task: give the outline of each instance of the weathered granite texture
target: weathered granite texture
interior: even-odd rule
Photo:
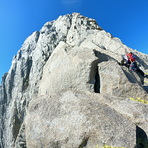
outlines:
[[[137,56],[137,60],[144,72],[148,74],[148,55],[141,53],[130,48],[123,44],[119,39],[114,37],[98,26],[95,20],[83,16],[78,13],[74,13],[61,16],[56,20],[46,23],[40,30],[35,32],[27,38],[19,51],[12,61],[12,65],[9,71],[3,76],[0,88],[0,147],[3,148],[74,148],[92,148],[96,146],[101,148],[104,145],[115,147],[139,148],[148,146],[148,97],[146,89],[148,80],[144,78],[135,72],[130,70],[125,67],[118,64],[124,54],[131,51]],[[142,81],[145,82],[145,87]]]

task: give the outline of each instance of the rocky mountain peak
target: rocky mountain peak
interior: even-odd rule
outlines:
[[[40,147],[57,148],[83,148],[81,147],[91,148],[95,147],[102,148],[108,147],[112,148],[117,147],[139,148],[148,146],[147,136],[148,132],[147,119],[148,110],[147,79],[140,75],[136,72],[126,67],[119,64],[122,59],[122,56],[129,52],[133,52],[137,58],[137,62],[141,70],[148,74],[148,55],[141,53],[126,46],[117,38],[108,33],[99,26],[95,20],[84,16],[78,13],[63,15],[53,21],[45,23],[41,30],[33,32],[24,42],[17,54],[13,59],[11,67],[7,74],[3,78],[0,90],[0,148],[19,148],[23,147],[34,148]]]

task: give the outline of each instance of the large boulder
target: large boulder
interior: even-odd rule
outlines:
[[[129,120],[123,117],[124,116],[108,106],[104,103],[98,101],[100,97],[100,100],[104,99],[102,95],[95,95],[91,93],[86,93],[71,91],[66,91],[50,96],[40,96],[35,100],[31,102],[25,122],[26,124],[26,133],[27,147],[34,148],[42,148],[40,147],[49,148],[79,148],[81,147],[92,148],[96,146],[100,148],[105,145],[116,147],[127,147],[134,148],[136,144],[136,126]]]
[[[125,67],[121,67],[117,62],[109,60],[98,64],[98,70],[100,82],[100,93],[107,94],[120,97],[129,98],[131,97],[136,98],[138,97],[148,100],[148,96],[147,93],[142,86],[140,82],[140,80],[134,71],[130,70]]]
[[[39,89],[39,95],[43,95],[46,94],[50,95],[54,93],[57,93],[63,90],[67,90],[69,89],[83,91],[94,91],[94,85],[95,81],[94,79],[97,68],[98,59],[95,55],[94,51],[87,48],[75,46],[75,47],[72,46],[63,42],[60,42],[60,43],[57,47],[53,52],[53,53],[47,62],[44,68],[43,73],[43,74]]]

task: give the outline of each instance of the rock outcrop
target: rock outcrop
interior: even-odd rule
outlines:
[[[148,146],[148,99],[147,90],[148,80],[139,75],[138,73],[118,64],[121,60],[123,55],[131,51],[137,56],[137,61],[145,73],[148,73],[148,55],[141,53],[130,48],[125,45],[117,38],[106,32],[98,26],[95,20],[83,16],[78,13],[68,14],[69,15],[60,16],[57,20],[46,23],[40,30],[35,32],[30,36],[26,40],[17,54],[13,59],[11,69],[2,77],[2,83],[0,87],[0,148],[42,148],[95,148],[93,147],[103,148],[103,146],[137,148]]]
[[[26,137],[28,142],[27,147],[37,148],[44,147],[63,147],[67,148],[74,147],[74,148],[85,147],[89,148],[94,147],[97,145],[103,146],[105,144],[117,146],[126,146],[133,147],[133,145],[136,145],[136,126],[131,122],[119,113],[114,110],[114,109],[109,107],[105,103],[100,102],[100,98],[105,98],[100,95],[87,94],[87,93],[71,91],[62,92],[54,95],[50,97],[42,96],[32,102],[30,106],[29,113],[26,119],[26,133],[27,133]],[[35,126],[34,126],[36,122],[39,123]]]

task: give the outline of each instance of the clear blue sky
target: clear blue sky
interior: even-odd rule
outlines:
[[[13,57],[21,47],[21,46],[26,38],[35,31],[40,30],[43,25],[48,21],[51,21],[57,19],[59,15],[71,14],[73,12],[77,12],[85,16],[95,19],[99,25],[105,30],[110,33],[115,37],[120,38],[123,43],[128,46],[141,52],[148,54],[148,0],[0,0],[0,80],[3,74],[8,71],[11,65],[11,62]]]

